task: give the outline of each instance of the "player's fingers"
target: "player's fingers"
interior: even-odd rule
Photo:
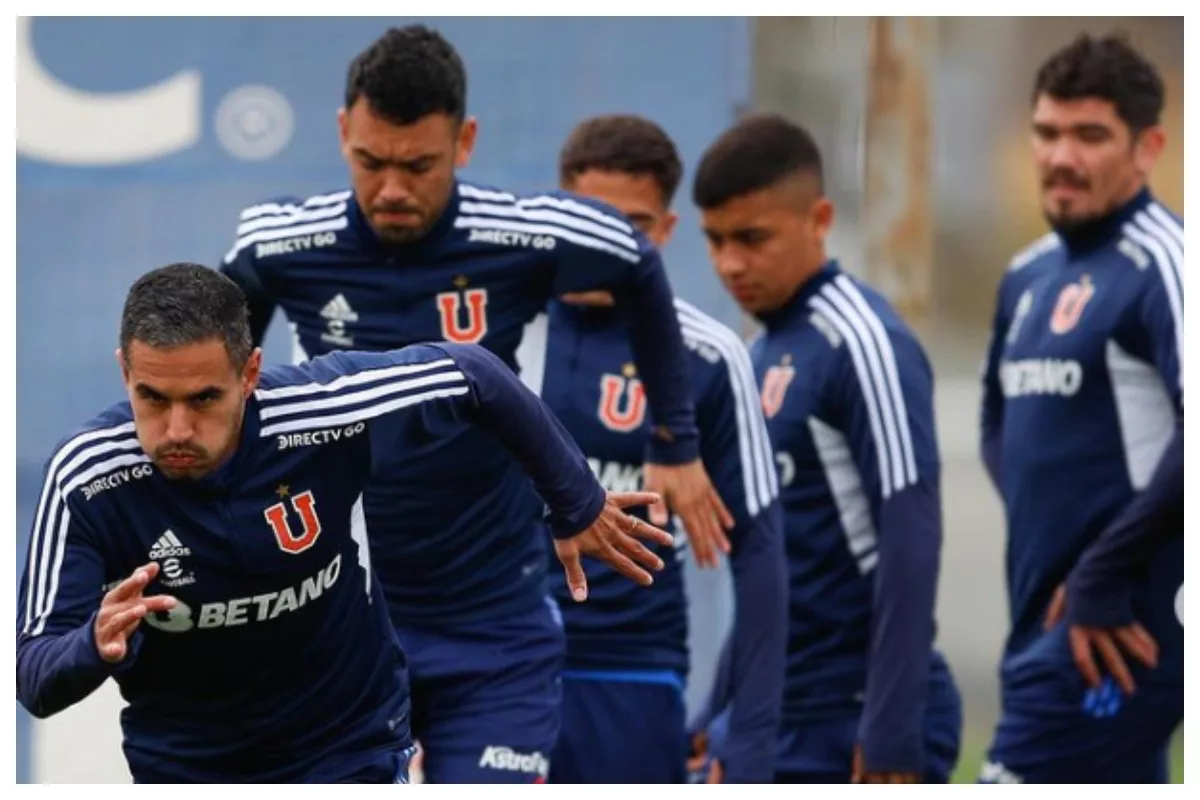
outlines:
[[[857,784],[862,783],[864,779],[862,754],[861,753],[861,748],[856,747],[853,753],[852,761],[851,782]]]
[[[122,637],[99,645],[99,648],[102,658],[111,663],[117,663],[124,659],[127,651],[126,642]]]
[[[1075,665],[1089,687],[1096,688],[1100,685],[1100,677],[1094,659],[1088,634],[1082,627],[1072,626],[1068,632],[1068,636]]]
[[[656,498],[646,503],[647,509],[647,515],[652,524],[659,526],[665,526],[669,520],[669,513],[666,488],[660,479],[658,471],[651,465],[646,465],[644,472],[644,484],[645,494],[654,494]],[[637,493],[621,493],[625,494],[639,494]]]
[[[105,600],[116,601],[123,601],[136,596],[157,575],[159,567],[157,562],[151,562],[139,567],[128,577],[111,590],[106,596]]]
[[[178,602],[176,598],[170,595],[155,595],[141,598],[140,603],[147,608],[147,612],[159,612],[168,611],[174,608]]]
[[[1065,586],[1060,585],[1056,590],[1053,595],[1045,616],[1044,625],[1044,629],[1048,630],[1054,627],[1061,619],[1065,610],[1065,601],[1066,597]]]
[[[1145,666],[1152,669],[1157,667],[1158,649],[1157,643],[1149,633],[1139,624],[1135,624],[1116,629],[1115,634],[1119,644]]]
[[[736,523],[735,519],[722,498],[715,488],[710,486],[709,492],[712,505],[723,530],[732,530]],[[728,552],[728,542],[726,538],[725,545],[725,552]]]
[[[630,535],[622,533],[611,542],[617,550],[623,553],[636,562],[655,571],[660,571],[664,566],[662,559],[656,554],[650,550],[637,539]],[[642,526],[651,527],[645,524],[641,523]]]
[[[150,612],[144,605],[138,605],[128,610],[123,616],[121,626],[116,632],[115,638],[128,639]]]
[[[671,546],[674,542],[672,535],[666,531],[659,528],[636,517],[627,517],[633,521],[632,526],[628,533],[629,535],[649,540],[656,544],[664,546]]]
[[[597,552],[591,554],[608,564],[619,573],[641,585],[648,586],[653,583],[653,577],[647,572],[636,565],[632,560],[606,540],[602,540],[597,548]]]
[[[695,503],[688,508],[688,512],[691,517],[700,520],[700,535],[704,538],[705,548],[703,566],[716,567],[719,563],[718,552],[728,552],[728,541],[722,528],[720,519],[709,497],[706,493]]]
[[[96,627],[96,643],[107,644],[121,637],[121,632],[130,622],[140,620],[145,613],[145,609],[132,603],[132,606],[123,606],[111,613],[102,625]]]
[[[705,505],[691,505],[676,509],[686,530],[692,547],[695,560],[700,567],[707,567],[716,562],[712,544],[714,523],[710,510]]]
[[[98,617],[97,631],[99,636],[112,637],[126,635],[125,631],[132,631],[146,614],[168,611],[177,606],[177,599],[169,595],[152,595],[154,596],[131,599],[119,604],[111,605],[102,616]]]
[[[648,505],[647,510],[648,517],[653,524],[657,526],[663,526],[668,524],[670,516],[670,511],[665,501],[662,498]]]
[[[707,784],[719,784],[723,783],[723,768],[720,761],[714,759],[711,765],[707,780]]]
[[[1136,689],[1135,683],[1115,641],[1107,632],[1100,631],[1095,633],[1092,638],[1095,646],[1108,671],[1115,681],[1125,694],[1132,695]]]
[[[640,492],[609,492],[607,496],[610,501],[620,509],[624,509],[632,507],[648,507],[661,502],[662,498],[660,493],[648,491]]]
[[[147,613],[145,606],[140,603],[131,603],[114,612],[96,632],[98,643],[105,645],[118,640],[123,641],[126,637],[125,630],[131,630]]]
[[[556,541],[556,549],[558,557],[564,568],[567,584],[572,597],[577,602],[584,602],[587,598],[587,585],[586,576],[581,564],[578,548],[565,546],[560,547]]]

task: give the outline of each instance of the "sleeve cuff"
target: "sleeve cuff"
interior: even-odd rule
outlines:
[[[100,655],[95,636],[95,623],[98,615],[98,611],[92,614],[85,625],[83,635],[86,642],[86,646],[82,655],[88,667],[100,672],[106,672],[111,675],[118,675],[128,670],[136,661],[144,637],[140,630],[135,631],[130,638],[125,658],[121,662],[113,663],[104,660]]]
[[[1118,585],[1110,587],[1101,587],[1093,586],[1085,590],[1074,581],[1068,579],[1067,592],[1066,615],[1069,624],[1101,628],[1115,628],[1130,624],[1135,621],[1130,587],[1122,582]]]
[[[567,539],[579,534],[594,522],[603,509],[607,500],[607,494],[598,482],[594,484],[593,494],[587,504],[583,506],[579,512],[567,515],[552,513],[547,521],[554,539]]]
[[[667,466],[676,466],[693,462],[699,458],[699,442],[696,436],[689,435],[682,437],[675,437],[670,442],[656,437],[652,437],[647,447],[646,459],[650,463]]]

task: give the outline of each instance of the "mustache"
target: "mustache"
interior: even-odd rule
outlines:
[[[1042,182],[1043,189],[1058,185],[1062,185],[1077,189],[1086,189],[1090,188],[1090,183],[1087,178],[1079,174],[1068,168],[1056,168],[1044,176]]]

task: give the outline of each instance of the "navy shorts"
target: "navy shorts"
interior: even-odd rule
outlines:
[[[1133,696],[1126,697],[1109,678],[1096,690],[1086,686],[1077,671],[1048,674],[1005,693],[1005,707],[977,781],[984,783],[1167,783],[1170,739],[1183,718],[1183,685],[1140,684]]]
[[[363,783],[386,784],[409,784],[409,766],[417,748],[410,746],[402,750],[381,752],[360,760],[356,759],[351,763],[325,768],[309,778],[307,782],[318,783]]]
[[[563,677],[563,725],[551,763],[551,783],[582,784],[634,783],[685,783],[687,754],[686,715],[681,680],[666,678],[652,682],[615,673],[568,673]]]
[[[854,749],[858,739],[860,715],[854,715],[806,723],[783,723],[780,732],[775,783],[849,783]],[[957,765],[963,724],[961,697],[948,669],[934,671],[931,676],[924,719],[924,767],[921,779],[923,783],[948,783]]]
[[[557,607],[547,604],[525,617],[495,623],[472,630],[456,629],[438,630],[398,628],[398,633],[409,657],[413,715],[412,732],[422,749],[425,783],[545,783],[548,777],[550,755],[559,733],[562,696],[560,675],[566,646]]]

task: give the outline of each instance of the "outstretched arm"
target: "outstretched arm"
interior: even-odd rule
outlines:
[[[485,428],[524,468],[550,509],[549,524],[572,589],[587,593],[578,556],[585,554],[600,558],[631,579],[646,585],[653,580],[637,563],[660,570],[663,562],[637,539],[642,538],[670,545],[671,535],[622,512],[621,508],[650,503],[655,497],[644,493],[606,494],[588,466],[585,457],[553,414],[496,355],[478,345],[426,344],[380,353],[338,351],[311,361],[302,368],[328,386],[326,403],[361,419],[384,418],[371,426],[372,448],[381,451],[404,446],[388,421],[401,421],[414,410]],[[263,436],[294,429],[285,418],[304,411],[310,403],[297,400],[284,389],[258,392],[263,416],[274,421],[263,429]]]

